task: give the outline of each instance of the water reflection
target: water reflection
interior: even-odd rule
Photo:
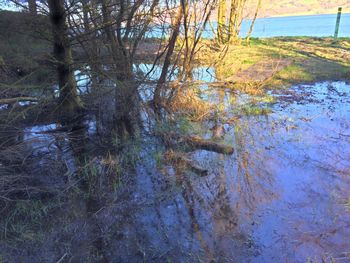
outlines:
[[[52,183],[59,184],[61,193],[69,193],[69,205],[58,210],[54,223],[50,225],[46,243],[32,249],[31,253],[37,258],[45,258],[44,245],[58,259],[65,253],[72,262],[81,259],[110,262],[164,262],[172,260],[178,262],[282,262],[287,258],[293,262],[349,259],[350,214],[345,204],[350,196],[350,136],[349,85],[343,82],[327,82],[311,85],[296,86],[287,93],[270,92],[276,100],[275,105],[251,96],[222,89],[214,89],[204,85],[198,90],[202,99],[214,105],[214,117],[198,126],[205,138],[224,141],[235,148],[234,155],[226,156],[202,150],[193,151],[190,155],[195,162],[209,171],[207,177],[200,177],[180,166],[158,165],[156,156],[164,151],[164,145],[146,133],[141,135],[141,142],[120,152],[114,151],[110,133],[112,124],[108,103],[99,106],[97,111],[71,125],[58,123],[40,124],[24,128],[7,139],[12,142],[25,143],[26,151],[31,152],[31,170],[39,174],[42,183],[48,183],[41,171],[43,166]],[[271,114],[251,114],[239,112],[238,107],[257,100],[259,106],[271,108]],[[132,156],[136,166],[124,166],[122,172],[110,168]],[[121,174],[125,176],[115,192],[115,177]],[[71,249],[62,251],[53,240],[65,245]],[[74,185],[74,192],[66,191]]]

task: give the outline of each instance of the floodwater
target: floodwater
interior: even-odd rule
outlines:
[[[148,135],[143,135],[141,144],[134,153],[138,155],[135,168],[129,170],[115,192],[103,187],[100,180],[95,186],[104,192],[85,199],[71,197],[68,205],[44,219],[44,237],[39,241],[27,240],[22,242],[20,247],[14,248],[0,243],[4,258],[8,255],[18,262],[120,262],[350,262],[350,84],[343,82],[324,82],[307,85],[297,85],[287,90],[270,91],[267,99],[222,89],[203,87],[201,97],[215,104],[221,115],[218,122],[222,127],[222,141],[234,147],[235,151],[231,156],[200,150],[195,151],[189,155],[196,163],[209,171],[208,175],[203,177],[157,161],[157,154],[164,148],[158,140]],[[101,160],[93,145],[98,139],[95,119],[86,120],[87,128],[82,142],[68,133],[45,133],[51,129],[57,129],[57,124],[25,127],[23,140],[30,142],[27,146],[37,155],[43,156],[37,165],[47,168],[47,176],[58,176],[49,172],[50,160],[60,160],[70,172],[67,181],[52,181],[57,185],[63,185],[63,195],[74,178],[74,173],[78,168],[80,151],[73,146],[90,146],[89,157],[94,156],[95,163]],[[212,121],[200,124],[203,137],[212,137]],[[248,106],[266,109],[267,114],[248,114],[249,110],[237,110]]]
[[[213,177],[208,186],[222,179],[225,183],[225,194],[232,210],[239,217],[238,226],[243,226],[243,232],[247,231],[257,253],[243,262],[305,262],[310,259],[314,262],[330,262],[332,258],[337,262],[350,262],[350,212],[348,204],[350,193],[350,113],[349,104],[350,86],[342,82],[325,82],[312,85],[301,85],[293,87],[287,94],[270,94],[278,98],[276,104],[271,107],[272,113],[265,117],[242,117],[234,127],[227,126],[225,140],[233,142],[236,151],[233,156],[222,159],[217,177]],[[196,153],[201,163],[206,156],[211,156],[204,153]],[[222,100],[230,101],[227,94]]]

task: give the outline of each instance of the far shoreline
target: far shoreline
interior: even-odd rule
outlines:
[[[328,12],[321,12],[317,13],[311,12],[302,12],[298,13],[284,14],[268,16],[261,16],[257,18],[259,19],[274,18],[291,17],[309,16],[327,15],[337,15],[337,9],[336,11]],[[342,10],[342,15],[346,14],[350,14],[350,8],[346,8]],[[247,18],[247,20],[251,20],[251,18]]]

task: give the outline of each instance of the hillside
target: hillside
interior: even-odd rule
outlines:
[[[0,78],[3,82],[5,80],[4,71],[7,77],[14,75],[16,77],[32,73],[42,66],[43,61],[47,61],[47,57],[51,52],[51,46],[47,40],[50,35],[49,27],[47,18],[43,16],[38,16],[34,19],[29,14],[25,13],[6,11],[0,11]]]
[[[337,12],[338,7],[343,7],[343,13],[350,12],[350,0],[286,0],[262,0],[262,7],[260,11],[260,17],[282,16],[297,15],[329,14]],[[256,4],[257,0],[249,0],[246,11],[248,16],[251,16],[254,12],[256,8]]]

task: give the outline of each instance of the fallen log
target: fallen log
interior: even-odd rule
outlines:
[[[211,151],[223,154],[230,155],[234,152],[234,148],[230,146],[222,144],[208,140],[202,138],[198,136],[188,136],[184,137],[180,137],[180,141],[182,141],[191,146],[197,149],[201,149],[209,151]]]
[[[182,136],[177,134],[173,132],[169,132],[167,133],[159,133],[160,137],[171,147],[176,146],[182,143],[183,143],[188,146],[195,149],[201,149],[214,152],[223,154],[230,155],[234,152],[234,148],[231,146],[211,141],[211,140],[204,139],[198,136],[193,135],[191,136]]]
[[[201,167],[196,164],[190,159],[184,156],[184,154],[182,153],[175,152],[171,150],[169,150],[164,154],[165,160],[178,168],[183,169],[183,168],[188,169],[197,174],[201,176],[205,176],[208,175],[208,170],[205,169]]]
[[[8,98],[0,99],[0,104],[13,104],[19,102],[27,101],[32,102],[37,102],[38,100],[37,98],[33,97],[18,97],[14,98]]]

